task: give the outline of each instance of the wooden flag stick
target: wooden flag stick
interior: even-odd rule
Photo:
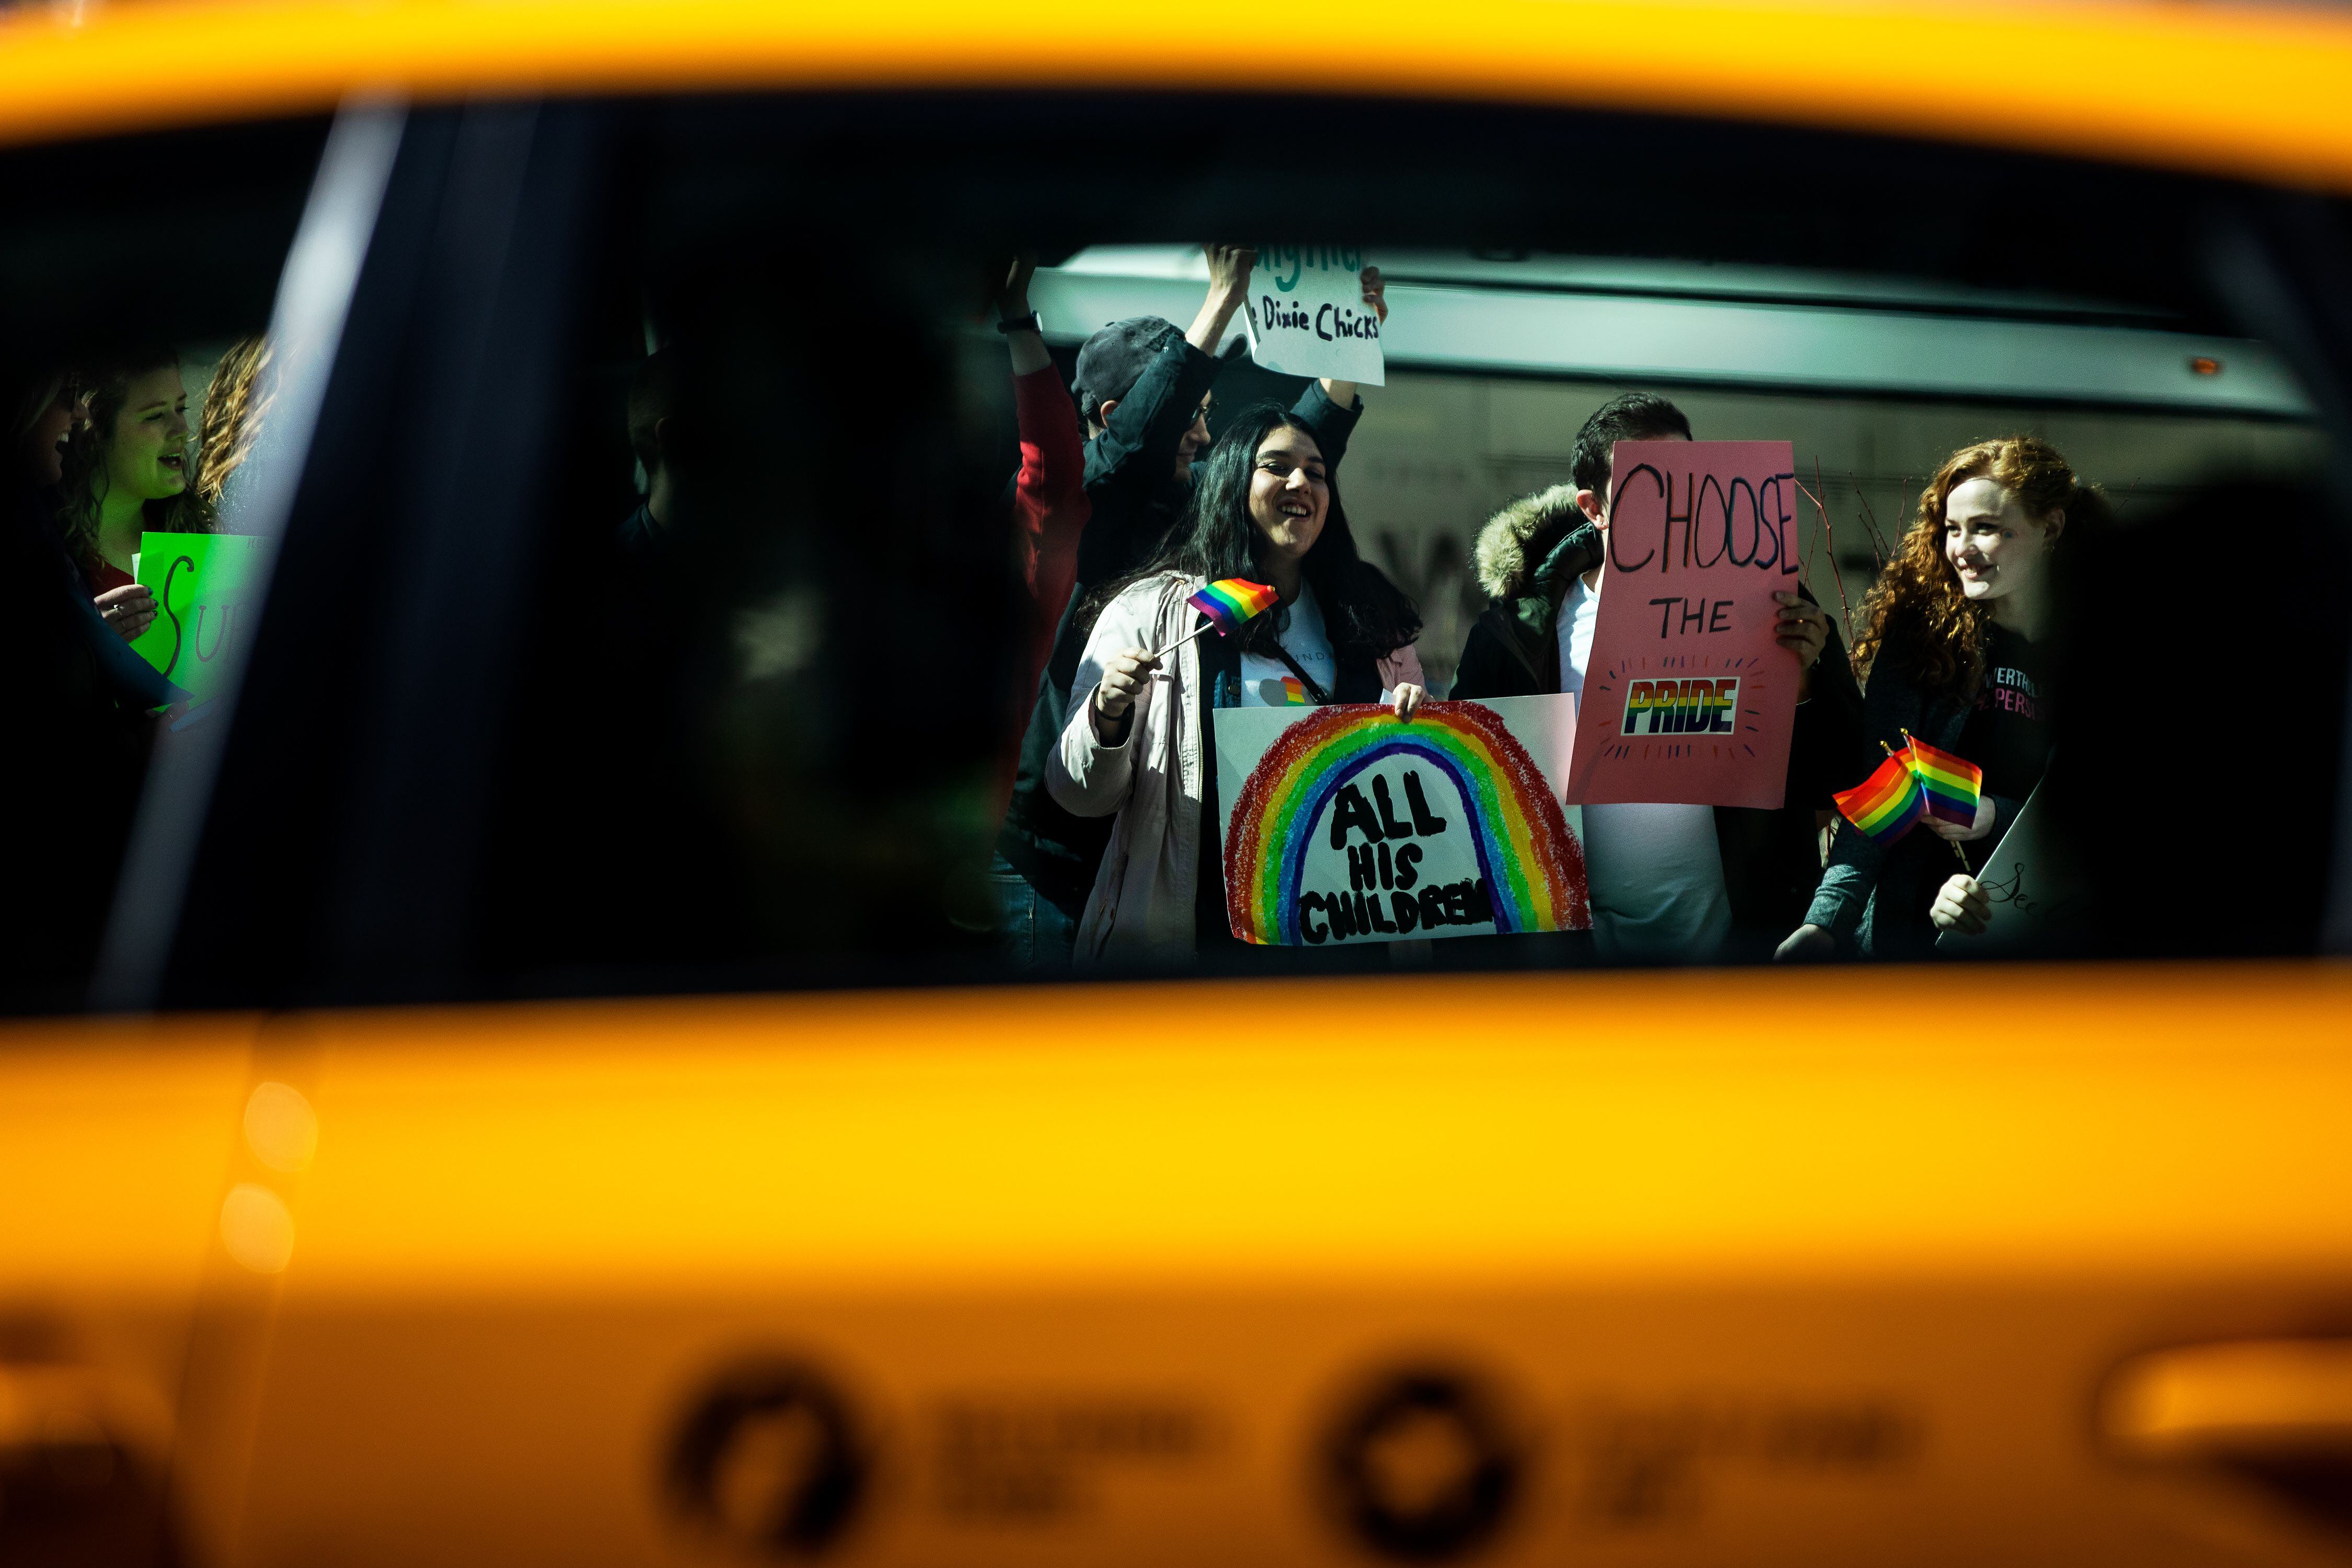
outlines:
[[[1214,627],[1214,623],[1204,617],[1201,626],[1182,637],[1152,654],[1156,661]]]
[[[1945,840],[1950,847],[1961,865],[1965,875],[1974,879],[1976,873],[1975,869],[1969,863],[1960,842],[1948,838]]]

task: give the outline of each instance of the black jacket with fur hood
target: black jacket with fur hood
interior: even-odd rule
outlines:
[[[1811,698],[1797,709],[1784,805],[1778,810],[1717,806],[1715,819],[1734,927],[1728,959],[1761,959],[1802,921],[1822,873],[1817,814],[1832,811],[1832,793],[1852,787],[1870,773],[1861,693],[1834,620],[1825,647],[1812,672]],[[1479,580],[1492,600],[1467,639],[1449,696],[1465,700],[1557,692],[1561,689],[1556,619],[1575,579],[1601,561],[1602,534],[1575,506],[1575,487],[1564,484],[1513,502],[1496,513],[1480,533],[1475,553]]]

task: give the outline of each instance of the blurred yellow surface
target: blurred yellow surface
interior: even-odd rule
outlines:
[[[184,1357],[168,1322],[85,1331],[93,1360],[177,1402],[192,1535],[220,1562],[648,1562],[694,1554],[655,1477],[683,1417],[736,1365],[813,1365],[878,1433],[892,1474],[860,1535],[871,1562],[1344,1561],[1299,1467],[1358,1378],[1426,1364],[1465,1367],[1551,1442],[1531,1472],[1541,1499],[1498,1560],[1643,1563],[2001,1560],[2208,1563],[2215,1531],[2260,1561],[2298,1562],[2295,1534],[2200,1486],[2120,1468],[2098,1450],[2100,1380],[2137,1352],[2323,1329],[2352,1262],[2350,974],[2317,964],[1487,977],[948,991],[319,1014],[158,1026],[16,1026],[0,1035],[0,1181],[12,1194],[5,1298],[83,1301],[163,1287],[205,1301]],[[967,1459],[942,1434],[969,1412],[1145,1411],[1202,1436],[1162,1470],[1057,1458],[1084,1506],[1020,1521],[959,1510]],[[1791,1423],[1862,1446],[1801,1473],[1739,1445]],[[2168,1411],[2206,1364],[2155,1360],[2115,1395]],[[1651,1509],[1621,1445],[1671,1440],[1675,1489]],[[1940,1033],[1927,1000],[1946,986],[1999,1026]]]
[[[0,27],[0,142],[325,110],[354,91],[452,96],[768,88],[1192,89],[1442,97],[1749,118],[2095,156],[2344,189],[2352,179],[2352,18],[2324,9],[2120,4],[1860,4],[1848,0],[1308,0],[1286,9],[1283,47],[1251,47],[1240,24],[1225,47],[1179,47],[1164,11],[1037,0],[1011,26],[997,10],[931,1],[880,5],[775,5],[760,0],[194,0],[187,4],[26,7]]]
[[[2352,1099],[2351,979],[2329,966],[1960,972],[1935,983],[1997,991],[1999,1028],[1941,1026],[1917,973],[1677,973],[945,992],[323,1015],[272,1025],[272,1039],[315,1062],[316,1158],[299,1182],[292,1274],[312,1291],[676,1288],[730,1280],[1329,1280],[1409,1268],[1416,1279],[1568,1280],[1689,1272],[1790,1278],[2298,1266],[2352,1258],[2352,1151],[2340,1111]],[[11,1269],[132,1270],[156,1247],[190,1268],[188,1214],[218,1206],[245,1091],[220,1048],[28,1050],[19,1042],[5,1147],[16,1189],[60,1193],[10,1257]]]
[[[0,1285],[7,1294],[70,1290],[181,1293],[194,1289],[212,1232],[244,1098],[254,1020],[227,1016],[163,1023],[80,1022],[0,1026]]]

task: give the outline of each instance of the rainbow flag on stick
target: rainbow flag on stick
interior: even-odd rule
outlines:
[[[1906,747],[1895,756],[1907,756],[1923,792],[1927,815],[1963,827],[1972,826],[1979,807],[1983,771],[1975,764],[1918,741],[1906,731]]]
[[[1214,581],[1190,596],[1190,603],[1206,616],[1221,636],[1227,636],[1250,620],[1272,608],[1279,600],[1279,592],[1274,587],[1240,579]]]
[[[1907,747],[1903,752],[1889,752],[1889,755],[1861,785],[1832,796],[1838,810],[1870,839],[1880,844],[1891,844],[1920,819],[1927,808],[1925,794],[1911,764]]]
[[[1906,745],[1899,752],[1888,747],[1888,757],[1860,786],[1832,796],[1839,811],[1868,837],[1881,844],[1891,844],[1925,816],[1958,826],[1973,825],[1980,805],[1982,773],[1979,767],[1919,741],[1905,731]],[[1965,852],[1956,840],[1950,846],[1964,868],[1969,865]]]
[[[1207,623],[1153,654],[1154,658],[1162,658],[1213,627],[1223,637],[1279,603],[1279,591],[1272,586],[1237,578],[1213,581],[1188,597],[1190,604],[1207,617]]]

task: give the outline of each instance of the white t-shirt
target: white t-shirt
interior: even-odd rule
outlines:
[[[1311,585],[1302,583],[1297,601],[1266,613],[1273,618],[1276,640],[1328,696],[1333,695],[1337,678],[1335,658],[1321,610]],[[1286,664],[1273,656],[1244,650],[1240,658],[1240,706],[1249,707],[1312,705],[1314,700]]]
[[[1583,842],[1597,948],[1603,957],[1617,961],[1706,963],[1717,958],[1730,931],[1731,917],[1712,806],[1666,804],[1607,804],[1582,807]],[[1581,694],[1591,653],[1599,597],[1578,577],[1558,619],[1561,690]]]

